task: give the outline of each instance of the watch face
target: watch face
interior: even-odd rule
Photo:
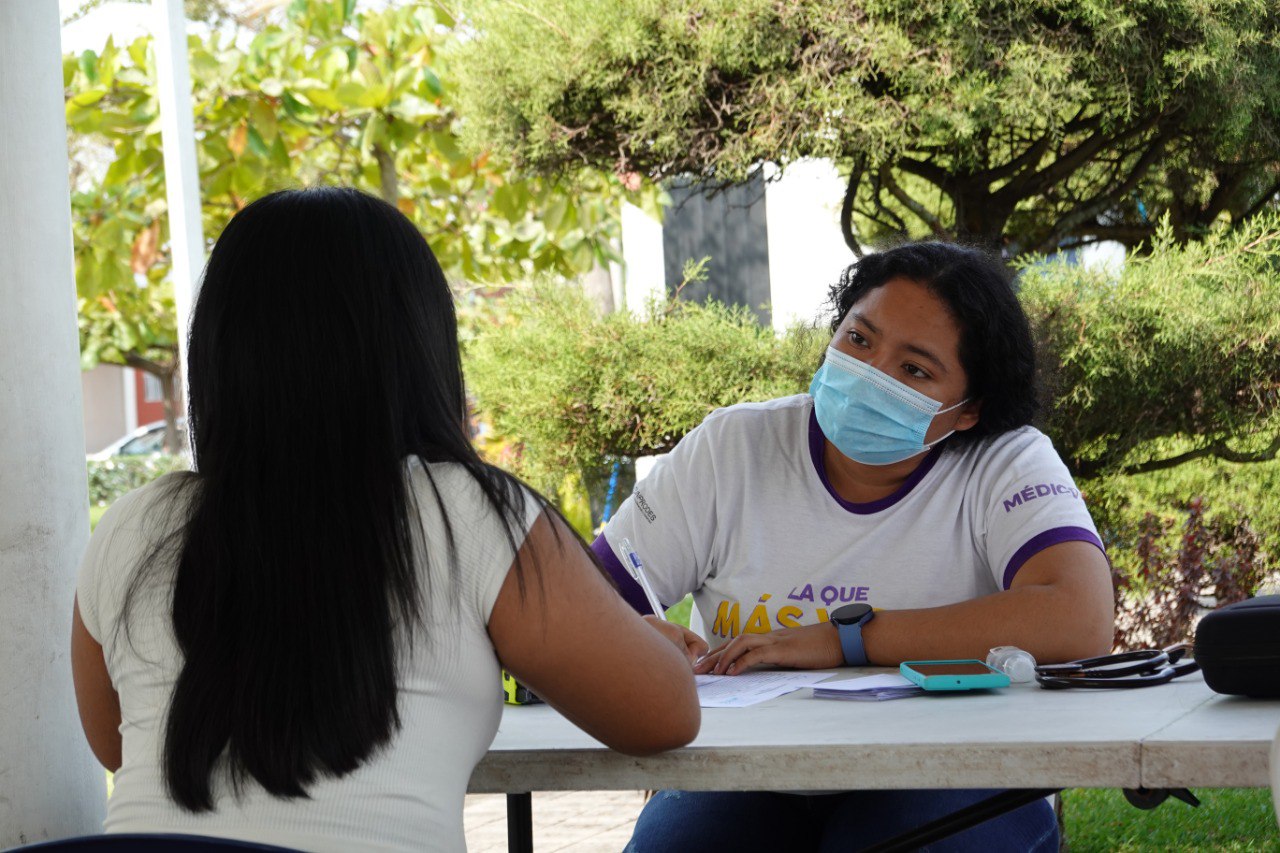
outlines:
[[[829,617],[831,621],[840,624],[851,624],[859,621],[873,610],[872,605],[865,603],[851,603],[843,606],[835,610]]]

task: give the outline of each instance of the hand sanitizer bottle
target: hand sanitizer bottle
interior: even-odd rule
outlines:
[[[998,646],[990,650],[986,663],[993,668],[1001,671],[1008,675],[1012,682],[1029,682],[1034,680],[1035,674],[1036,661],[1030,653],[1013,646]]]

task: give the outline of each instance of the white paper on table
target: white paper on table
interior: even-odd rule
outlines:
[[[886,673],[833,682],[826,682],[814,687],[814,698],[830,698],[880,701],[918,695],[923,692],[922,688],[899,674]]]
[[[695,675],[701,708],[711,708],[744,707],[760,703],[815,684],[831,676],[831,672],[757,671],[733,676]]]

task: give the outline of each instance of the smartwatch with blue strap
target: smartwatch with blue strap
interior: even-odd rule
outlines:
[[[862,636],[862,627],[874,617],[874,610],[870,604],[862,603],[853,603],[842,606],[831,613],[830,620],[837,628],[846,666],[866,666],[868,662]]]

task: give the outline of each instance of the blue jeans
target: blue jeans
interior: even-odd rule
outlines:
[[[810,795],[757,792],[694,792],[667,790],[657,792],[643,809],[625,853],[705,853],[712,850],[747,851],[853,851],[892,837],[999,793],[995,790],[876,790]],[[1038,800],[922,849],[936,853],[970,853],[1057,853],[1059,837],[1056,817],[1046,800]]]

